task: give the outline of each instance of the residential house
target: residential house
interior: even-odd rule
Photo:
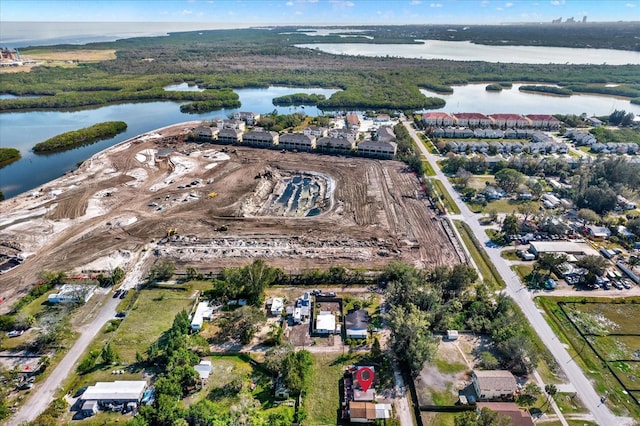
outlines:
[[[422,119],[425,126],[433,127],[436,126],[452,126],[458,123],[454,117],[447,113],[441,112],[428,112],[423,114]]]
[[[355,113],[348,113],[346,116],[345,123],[347,127],[348,128],[354,130],[359,130],[360,124],[360,120],[357,114]]]
[[[48,297],[48,302],[53,304],[62,303],[84,303],[88,301],[98,287],[94,285],[74,284],[64,284],[57,293],[50,294]]]
[[[392,127],[390,126],[382,126],[376,131],[374,139],[376,140],[383,141],[395,141],[396,137]]]
[[[488,127],[494,124],[493,119],[483,114],[479,113],[456,113],[452,115],[455,119],[458,126],[471,127]]]
[[[567,241],[531,241],[530,244],[529,251],[537,257],[544,253],[551,253],[564,254],[574,256],[594,255],[598,255],[598,252],[587,244],[583,242]]]
[[[279,142],[279,134],[274,131],[262,131],[255,130],[247,132],[243,135],[242,140],[243,144],[250,146],[262,148],[272,148],[278,146]]]
[[[357,310],[353,310],[349,311],[345,317],[345,321],[346,335],[347,338],[362,339],[366,339],[368,336],[368,328],[370,319],[367,311],[362,309]]]
[[[358,136],[358,132],[354,130],[350,129],[340,128],[328,129],[328,137],[333,138],[347,139],[355,142]]]
[[[541,128],[551,130],[557,130],[561,124],[560,120],[559,120],[552,115],[544,114],[530,114],[525,116],[529,121],[531,127],[537,128]]]
[[[192,331],[197,331],[201,330],[204,320],[211,320],[213,313],[213,307],[209,306],[209,302],[200,302],[197,306],[192,318],[190,326]]]
[[[316,136],[308,134],[294,133],[285,133],[280,135],[278,147],[289,150],[305,151],[306,152],[314,150],[316,147]]]
[[[206,141],[212,141],[216,140],[219,130],[217,127],[201,126],[195,128],[193,132],[199,140]]]
[[[209,360],[201,360],[200,363],[194,366],[195,371],[198,373],[200,380],[205,381],[207,381],[212,371],[212,362]]]
[[[246,125],[244,121],[232,119],[233,120],[230,120],[220,119],[216,121],[217,127],[220,129],[224,129],[228,128],[233,129],[238,129],[242,131],[246,130]]]
[[[591,126],[592,125],[594,127],[599,127],[603,125],[603,122],[596,117],[589,117],[587,120]]]
[[[506,417],[510,419],[510,426],[534,426],[534,423],[530,414],[527,410],[519,407],[514,402],[479,402],[476,409],[481,410],[486,408],[497,413],[499,417]]]
[[[335,317],[333,313],[329,311],[319,311],[316,317],[316,324],[315,331],[320,334],[334,334],[336,329],[336,322]]]
[[[98,382],[94,385],[87,388],[80,398],[82,404],[89,401],[94,401],[100,406],[108,404],[121,405],[129,403],[139,404],[147,385],[147,381],[115,381],[113,382]]]
[[[392,159],[395,157],[397,150],[397,144],[394,142],[367,139],[361,142],[357,146],[357,153],[362,156],[375,158],[388,159]]]
[[[591,225],[586,227],[590,236],[595,239],[607,239],[611,236],[611,232],[608,227]]]
[[[391,117],[387,114],[378,114],[373,120],[374,123],[379,124],[388,123],[391,121]]]
[[[284,309],[284,299],[279,297],[275,297],[271,299],[270,312],[271,316],[280,316],[282,313]]]
[[[637,204],[629,201],[629,200],[624,197],[618,194],[617,199],[617,203],[620,208],[624,210],[633,210],[637,208]]]
[[[237,144],[243,142],[243,130],[235,128],[231,128],[227,127],[228,128],[220,128],[218,135],[218,143],[226,143]]]
[[[304,135],[312,136],[316,138],[325,137],[328,135],[328,131],[329,129],[325,127],[313,126],[309,126],[302,130]]]
[[[260,114],[255,113],[251,112],[235,112],[232,119],[242,121],[246,123],[246,125],[252,126],[256,124],[260,119]]]
[[[512,399],[517,389],[517,384],[515,378],[511,372],[504,370],[474,370],[472,373],[472,379],[473,385],[479,400]]]
[[[382,420],[391,418],[392,412],[391,404],[378,404],[371,402],[363,402],[353,401],[349,403],[349,409],[348,411],[350,423],[373,423],[377,420]]]
[[[522,128],[529,127],[531,123],[528,119],[518,114],[492,114],[488,116],[494,121],[494,125],[500,128]]]
[[[356,148],[355,140],[346,139],[346,138],[323,137],[316,141],[316,150],[321,153],[342,154],[348,154],[354,152]]]

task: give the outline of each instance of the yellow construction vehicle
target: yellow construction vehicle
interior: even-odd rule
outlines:
[[[166,233],[166,237],[169,237],[173,235],[177,234],[177,228],[168,228]]]
[[[218,196],[218,193],[216,192],[212,192],[208,194],[209,199],[210,198],[214,198]]]

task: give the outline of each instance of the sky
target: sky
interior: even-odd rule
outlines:
[[[492,24],[512,22],[549,22],[553,19],[574,17],[577,21],[587,16],[588,21],[640,21],[640,0],[422,0],[0,0],[0,22],[18,21],[77,22],[195,22],[227,24],[233,23],[244,26],[294,24],[299,25],[436,24]]]

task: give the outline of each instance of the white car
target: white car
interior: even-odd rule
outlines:
[[[21,336],[24,332],[23,330],[13,330],[7,333],[8,337],[12,338],[15,337]]]

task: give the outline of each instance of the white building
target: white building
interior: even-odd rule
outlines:
[[[116,381],[114,382],[98,382],[93,386],[89,386],[80,398],[82,402],[91,401],[95,401],[100,405],[104,403],[112,403],[123,404],[131,402],[138,404],[140,401],[147,386],[147,381]]]
[[[48,295],[48,303],[84,303],[89,300],[98,286],[93,285],[73,284],[65,284],[60,288],[59,292]]]
[[[271,305],[270,312],[272,316],[280,316],[284,308],[284,299],[279,297],[276,297],[272,299]]]
[[[320,334],[334,334],[336,327],[336,322],[335,317],[333,313],[329,311],[320,311],[316,318],[316,332]]]
[[[197,307],[192,319],[190,327],[193,331],[197,331],[201,330],[204,320],[210,320],[212,316],[213,312],[213,307],[209,306],[208,302],[200,302]]]
[[[208,380],[209,377],[212,371],[212,364],[210,360],[201,360],[199,364],[194,366],[194,368],[198,374],[201,380]]]

